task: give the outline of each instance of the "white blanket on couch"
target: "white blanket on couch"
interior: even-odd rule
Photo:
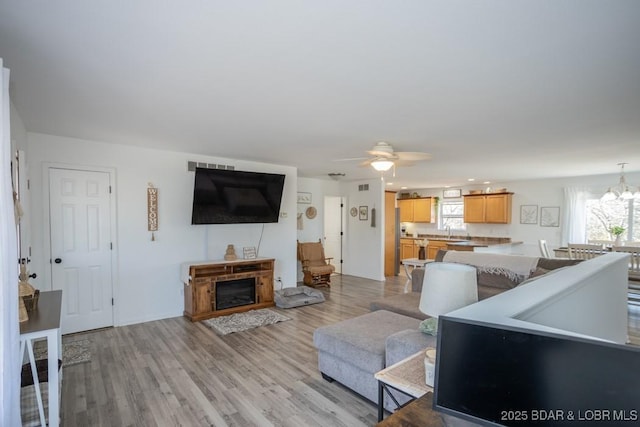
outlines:
[[[443,258],[443,262],[450,262],[466,264],[474,266],[480,271],[494,274],[498,274],[506,276],[512,280],[528,278],[535,269],[539,258],[527,256],[484,253],[480,253],[465,251],[447,251]]]

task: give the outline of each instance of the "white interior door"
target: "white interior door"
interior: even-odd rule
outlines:
[[[104,327],[113,326],[111,246],[111,214],[110,173],[104,172],[49,168],[49,196],[52,289],[63,289],[62,319],[62,333],[71,333]]]
[[[326,196],[324,200],[324,244],[325,256],[333,258],[331,262],[335,267],[338,274],[342,274],[342,238],[343,232],[342,227],[343,221],[342,219],[344,203],[341,197]]]

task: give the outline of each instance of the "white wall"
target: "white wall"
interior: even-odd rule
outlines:
[[[325,215],[324,196],[341,196],[341,190],[340,183],[336,181],[323,179],[299,177],[297,181],[298,185],[297,191],[311,194],[311,204],[301,203],[297,204],[297,215],[301,215],[301,219],[302,229],[297,229],[297,240],[301,242],[306,242],[317,241],[324,237],[324,223]],[[314,207],[317,211],[317,216],[313,219],[306,218],[306,210],[310,207]],[[297,282],[303,281],[303,275],[301,263],[297,262]]]
[[[297,239],[302,242],[316,241],[323,238],[324,234],[324,196],[341,196],[342,192],[340,182],[310,178],[298,177],[298,186],[297,191],[302,192],[311,193],[311,204],[297,204],[297,214],[302,216],[302,222],[303,228],[297,230]],[[308,219],[305,214],[305,210],[311,206],[317,208],[317,216],[313,219]]]
[[[19,174],[23,177],[23,181],[19,183],[18,194],[19,192],[21,206],[25,212],[30,211],[30,192],[26,180],[28,176],[28,166],[24,161],[24,157],[28,157],[27,131],[23,122],[13,104],[11,104],[10,114],[11,130],[11,143],[12,161],[15,161],[15,153],[19,150],[24,155],[20,162],[22,169]],[[24,215],[20,221],[20,234],[21,258],[29,258],[29,246],[31,245],[30,232],[31,220],[29,215]],[[35,284],[36,279],[30,279],[30,283]],[[27,270],[31,270],[30,265]]]
[[[540,207],[560,207],[560,224],[562,220],[565,187],[583,187],[596,194],[604,194],[607,188],[618,183],[620,174],[614,174],[524,181],[505,182],[492,184],[493,188],[505,187],[508,191],[513,192],[512,219],[511,224],[467,224],[467,231],[472,236],[509,237],[514,241],[522,241],[523,245],[515,250],[519,253],[530,255],[539,255],[537,242],[540,238],[546,240],[551,249],[561,246],[566,246],[567,242],[561,242],[561,227],[543,227],[539,225]],[[538,224],[520,224],[520,205],[538,205]],[[410,233],[415,230],[422,234],[446,234],[437,230],[437,224],[413,224],[406,230]],[[442,200],[442,189],[420,189],[416,190],[405,190],[411,192],[417,192],[423,196],[439,196]],[[640,173],[626,173],[628,184],[636,186],[640,185]],[[476,186],[462,187],[462,194],[468,194],[468,190],[483,188]]]
[[[368,220],[364,221],[360,220],[358,216],[354,217],[347,215],[345,247],[344,255],[343,274],[358,276],[380,281],[384,280],[384,194],[383,181],[376,179],[371,180],[346,182],[341,184],[344,195],[347,199],[346,211],[349,212],[352,207],[368,206],[369,212]],[[376,227],[371,227],[371,208],[376,209]],[[369,191],[359,191],[359,184],[369,184]]]
[[[281,276],[285,286],[295,286],[296,274],[295,212],[296,208],[297,170],[292,167],[149,149],[33,133],[28,133],[28,159],[31,177],[32,227],[33,244],[32,267],[45,280],[38,280],[37,287],[46,290],[51,287],[48,255],[46,251],[47,229],[43,224],[47,193],[43,189],[43,168],[47,162],[112,168],[116,170],[117,254],[114,279],[115,309],[116,326],[182,315],[183,307],[182,284],[179,277],[181,262],[204,260],[218,260],[223,258],[227,244],[234,244],[240,257],[244,246],[257,246],[263,226],[258,224],[208,225],[191,225],[191,209],[194,173],[187,171],[187,161],[200,161],[233,165],[239,170],[286,174],[281,210],[287,216],[272,224],[265,224],[259,256],[275,258],[275,277]],[[156,233],[156,241],[151,241],[146,222],[146,190],[149,182],[153,183],[159,190],[159,229]]]

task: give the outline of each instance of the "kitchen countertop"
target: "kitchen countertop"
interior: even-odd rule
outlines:
[[[453,246],[453,247],[457,246],[474,247],[483,247],[503,245],[516,245],[524,243],[520,241],[510,241],[501,243],[497,242],[471,240],[469,241],[462,241],[449,243],[448,246]]]
[[[524,242],[518,241],[512,241],[511,238],[497,237],[491,237],[473,236],[469,239],[461,236],[451,236],[451,237],[439,235],[418,235],[418,237],[408,236],[402,236],[401,239],[425,240],[423,239],[444,242],[450,242],[447,246],[474,247],[484,247],[500,245],[514,245],[521,244]]]

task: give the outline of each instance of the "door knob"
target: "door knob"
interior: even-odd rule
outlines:
[[[53,261],[57,264],[60,264],[62,262],[61,258],[57,258]]]

